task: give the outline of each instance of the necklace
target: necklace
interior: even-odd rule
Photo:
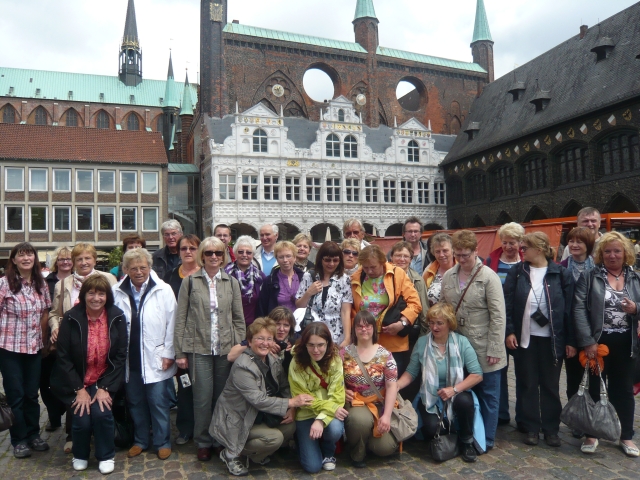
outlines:
[[[605,267],[605,271],[606,270],[608,274],[613,275],[611,276],[615,277],[616,281],[618,281],[620,277],[623,273],[624,272],[624,268],[622,268],[620,272],[617,275]]]

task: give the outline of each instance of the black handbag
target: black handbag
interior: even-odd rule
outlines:
[[[451,422],[448,422],[448,432],[441,435],[441,431],[445,429],[444,424],[444,415],[438,410],[437,414],[439,421],[435,436],[431,441],[429,446],[432,459],[438,462],[443,462],[451,459],[457,456],[459,453],[458,434],[451,433]]]
[[[616,441],[620,439],[621,431],[620,421],[613,405],[609,402],[606,387],[601,375],[599,362],[596,362],[598,375],[600,382],[600,399],[596,404],[589,394],[589,367],[587,366],[577,393],[571,398],[562,410],[560,418],[569,428],[587,433],[591,436],[611,441]]]
[[[114,443],[117,448],[124,449],[129,449],[134,444],[134,432],[133,421],[128,407],[124,388],[121,388],[115,395],[112,404],[112,412],[114,420]]]
[[[314,322],[314,318],[312,314],[312,308],[311,306],[313,301],[315,297],[315,295],[310,299],[309,304],[306,308],[304,316],[300,324],[300,331],[304,331],[305,328],[309,325]]]
[[[7,430],[15,423],[15,418],[13,414],[12,410],[8,403],[5,395],[0,393],[0,432]]]

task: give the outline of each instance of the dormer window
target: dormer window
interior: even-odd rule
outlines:
[[[551,99],[550,91],[545,91],[539,90],[534,97],[530,102],[536,107],[536,113],[543,111],[548,105]]]
[[[409,162],[419,162],[419,146],[417,142],[415,140],[411,140],[408,144],[407,154],[407,158]]]
[[[615,47],[613,40],[609,37],[602,37],[594,48],[590,51],[596,53],[596,61],[598,62],[604,60],[609,57],[610,53],[612,52]]]
[[[257,129],[253,135],[253,152],[260,153],[267,153],[267,135],[265,131],[261,129]]]
[[[345,114],[343,109],[339,109],[338,112],[338,121],[340,122],[344,122],[345,120]]]
[[[344,143],[344,158],[358,158],[358,148],[357,141],[355,137],[350,135],[345,138]]]
[[[326,157],[340,157],[340,142],[338,137],[334,134],[330,134],[327,138],[326,143]]]
[[[478,122],[470,122],[467,128],[464,132],[467,133],[469,141],[473,140],[477,135],[480,129],[480,123]]]
[[[508,92],[508,93],[512,94],[513,98],[513,102],[515,102],[522,98],[523,95],[525,91],[525,86],[524,82],[515,82],[511,88]]]

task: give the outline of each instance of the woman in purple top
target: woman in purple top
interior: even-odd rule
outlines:
[[[254,251],[254,240],[249,236],[244,235],[238,238],[233,248],[236,261],[228,264],[225,268],[225,272],[238,280],[241,287],[241,292],[243,309],[246,325],[249,326],[255,320],[259,296],[262,285],[266,277],[259,267],[253,259]]]
[[[277,264],[265,280],[262,287],[258,301],[257,312],[257,317],[267,316],[275,307],[282,306],[294,311],[296,308],[295,302],[297,293],[304,274],[301,270],[294,266],[297,253],[297,248],[292,242],[286,241],[281,241],[276,244],[274,248]]]

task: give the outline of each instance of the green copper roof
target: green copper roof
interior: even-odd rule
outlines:
[[[374,6],[373,4],[373,0],[357,0],[356,10],[354,20],[366,17],[377,18],[375,12]]]
[[[184,164],[168,163],[168,173],[194,173],[199,174],[199,169],[196,165],[190,164]]]
[[[310,36],[273,30],[233,23],[229,23],[224,27],[224,32],[268,39],[299,43],[328,48],[332,48],[366,54],[366,50],[360,45],[356,43]]]
[[[176,95],[176,91],[173,71],[172,60],[171,54],[170,54],[168,70],[166,85],[165,84],[164,106],[169,107],[179,107],[179,101],[180,95]]]
[[[193,110],[194,110],[192,101],[191,96],[190,87],[188,79],[188,74],[186,74],[182,101],[181,108],[179,115],[193,115]]]
[[[485,40],[492,41],[489,25],[483,0],[477,0],[476,16],[475,21],[472,43]]]
[[[167,82],[163,80],[151,80],[145,79],[137,86],[126,86],[115,76],[108,76],[10,68],[0,67],[0,95],[21,98],[36,98],[66,100],[90,103],[129,104],[152,107],[161,107],[166,106],[164,100]],[[184,84],[180,82],[174,82],[173,91],[174,98],[179,99],[183,92]],[[197,85],[190,85],[191,97],[194,105],[197,101]]]
[[[379,46],[375,54],[384,56],[430,64],[438,66],[446,67],[480,73],[488,73],[481,66],[475,63],[464,62],[415,53],[392,49]]]

